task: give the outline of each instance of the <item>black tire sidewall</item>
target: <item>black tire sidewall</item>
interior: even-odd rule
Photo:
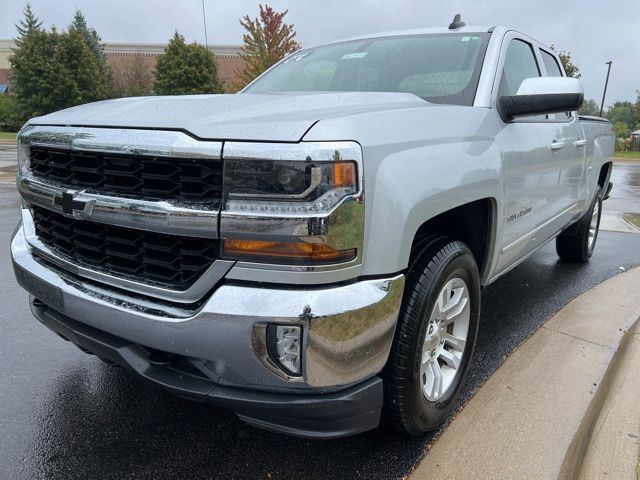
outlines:
[[[409,408],[416,427],[421,431],[425,432],[435,428],[446,419],[452,408],[454,403],[457,398],[472,356],[478,329],[480,308],[480,288],[476,264],[470,252],[465,248],[459,248],[445,261],[428,288],[422,302],[417,311],[411,313],[417,315],[421,323],[419,333],[416,338],[413,350],[412,376],[410,389]],[[461,365],[451,386],[443,397],[435,402],[427,401],[422,392],[422,383],[420,377],[420,366],[422,347],[427,329],[429,316],[434,305],[438,294],[446,283],[454,277],[462,278],[467,285],[469,291],[471,312],[470,317],[469,330]]]
[[[603,201],[602,188],[598,186],[591,201],[587,210],[579,220],[564,231],[556,238],[556,250],[561,259],[569,262],[586,263],[593,255],[599,234],[600,224],[602,216],[602,209]],[[589,244],[589,235],[593,211],[596,205],[599,205],[599,210],[595,238],[591,247]]]
[[[591,258],[595,249],[597,242],[599,234],[600,225],[602,214],[603,199],[602,198],[602,190],[598,189],[596,192],[595,198],[592,206],[589,211],[589,216],[587,224],[586,232],[587,238],[587,259]],[[597,223],[594,241],[590,247],[588,241],[588,237],[590,229],[591,222],[591,218],[593,214],[593,211],[597,204],[599,207],[598,214]]]

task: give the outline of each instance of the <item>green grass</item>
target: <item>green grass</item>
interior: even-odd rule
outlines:
[[[640,160],[640,151],[634,151],[622,152],[618,151],[614,153],[614,157],[616,158],[631,159],[636,159]]]
[[[12,132],[0,132],[0,141],[15,141],[16,139],[16,133]]]

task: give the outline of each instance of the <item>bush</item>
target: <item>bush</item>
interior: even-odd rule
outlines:
[[[633,138],[629,137],[624,139],[616,139],[615,150],[618,152],[640,151],[640,140],[635,139]]]
[[[21,127],[16,114],[16,101],[14,96],[10,95],[0,95],[0,130],[7,131],[16,131]]]

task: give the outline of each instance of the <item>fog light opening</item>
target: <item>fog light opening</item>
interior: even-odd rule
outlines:
[[[274,362],[276,362],[283,370],[292,375],[298,376],[301,375],[302,361],[301,363],[302,347],[302,329],[300,326],[278,325],[269,325],[268,329],[269,347],[269,354]]]
[[[154,366],[160,367],[164,367],[169,365],[176,359],[176,355],[168,352],[158,351],[152,351],[149,356],[149,363]]]

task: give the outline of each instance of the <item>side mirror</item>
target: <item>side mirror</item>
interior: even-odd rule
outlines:
[[[548,114],[579,110],[584,98],[583,86],[577,79],[565,77],[536,77],[524,79],[516,95],[510,96],[501,96],[498,100],[498,109],[502,119],[507,123],[517,117],[522,116]]]

